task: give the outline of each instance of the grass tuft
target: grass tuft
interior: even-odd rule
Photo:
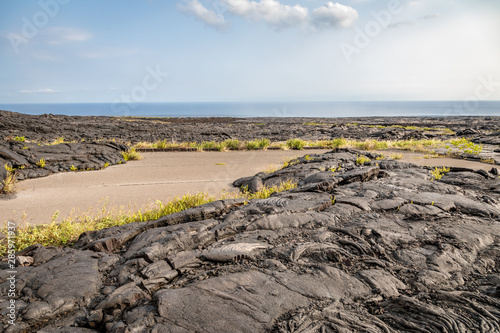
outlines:
[[[143,158],[142,157],[139,152],[138,152],[133,148],[127,151],[124,151],[121,153],[125,161],[135,160],[139,160]]]
[[[394,153],[390,155],[390,158],[394,160],[399,160],[403,158],[403,155],[399,153]]]
[[[450,168],[443,167],[441,168],[436,167],[435,169],[431,171],[433,178],[432,180],[440,180],[444,174],[448,173],[450,170]]]
[[[307,147],[307,142],[303,140],[299,139],[291,139],[287,141],[286,144],[290,149],[302,150],[306,145]]]
[[[359,165],[364,165],[366,163],[371,161],[372,160],[368,158],[362,155],[363,156],[359,156],[358,154],[356,161],[356,164]]]
[[[46,246],[69,246],[77,240],[79,235],[87,231],[95,231],[111,227],[137,222],[156,220],[164,216],[218,200],[234,198],[241,198],[249,200],[256,199],[264,199],[269,197],[275,193],[295,188],[298,184],[288,181],[277,186],[269,187],[265,187],[257,193],[239,192],[223,193],[220,197],[211,196],[206,193],[189,194],[179,197],[167,202],[156,201],[154,208],[127,212],[111,210],[107,211],[105,206],[98,216],[84,216],[77,218],[70,218],[66,219],[61,222],[55,222],[58,216],[58,212],[55,213],[50,224],[31,226],[22,226],[17,228],[16,239],[16,252],[31,245],[38,244]],[[7,243],[5,237],[0,243],[0,255],[4,255],[7,251]],[[0,232],[7,233],[7,227],[4,227]]]
[[[15,190],[15,186],[17,182],[15,171],[14,169],[5,164],[5,166],[4,166],[7,171],[7,176],[3,179],[2,184],[2,188],[0,189],[0,193],[3,194],[9,194],[14,192]]]
[[[42,158],[35,164],[41,168],[44,168],[46,164],[46,162],[44,158]]]

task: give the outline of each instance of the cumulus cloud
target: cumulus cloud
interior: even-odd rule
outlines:
[[[229,26],[222,15],[218,15],[215,11],[207,9],[206,7],[197,0],[184,1],[184,4],[178,4],[178,9],[185,14],[192,15],[199,20],[203,22],[207,25],[217,30],[226,30]]]
[[[321,29],[327,28],[348,27],[358,18],[358,13],[354,8],[337,3],[329,2],[322,7],[316,8],[309,12],[309,9],[298,4],[293,6],[280,3],[278,0],[262,0],[258,1],[244,0],[218,0],[215,2],[218,13],[212,10],[207,9],[199,0],[185,0],[183,5],[178,6],[185,13],[192,15],[209,26],[220,30],[228,27],[228,23],[225,19],[223,14],[227,14],[254,22],[262,22],[278,30],[309,25]]]
[[[221,2],[225,7],[228,13],[248,20],[257,22],[261,21],[266,23],[275,28],[280,29],[301,25],[308,20],[308,9],[299,5],[291,6],[282,4],[275,0],[261,0],[260,2],[245,0],[221,0]]]
[[[53,89],[49,88],[45,88],[47,89],[28,90],[20,90],[19,93],[24,94],[41,94],[52,93],[56,93],[57,91]]]
[[[322,28],[335,27],[349,27],[358,17],[357,11],[353,8],[348,6],[342,5],[338,3],[329,2],[324,6],[313,10],[311,16],[311,20],[315,26]]]

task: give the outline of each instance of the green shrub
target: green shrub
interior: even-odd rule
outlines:
[[[435,169],[431,171],[432,177],[433,175],[433,180],[440,180],[444,174],[448,173],[450,170],[450,168],[443,167],[441,168],[436,167]]]
[[[42,158],[35,164],[41,168],[44,168],[46,164],[46,163],[45,159]]]
[[[371,161],[370,159],[362,155],[360,156],[358,155],[356,160],[356,164],[359,165],[364,165],[366,163]]]
[[[0,193],[5,194],[13,193],[15,190],[15,185],[17,182],[15,171],[14,169],[5,164],[5,166],[4,166],[7,171],[7,176],[3,179],[2,184],[2,188],[0,189]]]
[[[306,142],[300,139],[291,139],[286,142],[286,143],[289,148],[292,149],[302,150],[307,144]]]
[[[142,159],[142,157],[139,152],[138,152],[133,148],[126,151],[124,151],[121,153],[125,161],[134,160],[138,160]]]
[[[241,149],[240,148],[240,141],[235,139],[228,139],[224,141],[223,142],[223,146],[228,149],[237,150]]]

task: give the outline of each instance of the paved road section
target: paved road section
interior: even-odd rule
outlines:
[[[12,220],[21,225],[28,223],[33,225],[51,222],[55,212],[59,211],[57,222],[71,215],[76,216],[83,214],[97,214],[104,206],[108,209],[137,210],[159,200],[164,201],[188,193],[206,192],[216,195],[231,188],[231,183],[237,178],[253,175],[268,168],[271,164],[280,165],[284,159],[310,154],[326,152],[328,150],[289,151],[240,151],[218,152],[178,152],[142,153],[143,159],[97,171],[62,173],[42,178],[27,180],[18,183],[16,197],[9,199],[0,199],[0,221]]]
[[[0,221],[15,221],[19,226],[28,223],[32,225],[49,223],[56,212],[60,212],[55,221],[59,221],[70,216],[95,215],[104,210],[137,210],[153,204],[158,200],[165,201],[187,193],[207,192],[215,196],[226,190],[233,190],[231,184],[235,179],[256,174],[272,165],[280,165],[284,159],[311,154],[326,152],[328,150],[314,150],[292,151],[240,151],[218,152],[176,152],[142,153],[143,159],[139,161],[131,161],[126,164],[109,167],[105,170],[86,172],[61,173],[42,178],[23,181],[18,184],[18,191],[13,199],[0,199]],[[420,165],[439,166],[455,166],[489,170],[493,165],[447,158],[423,159],[421,154],[402,152],[404,161]],[[383,151],[388,157],[393,152]]]

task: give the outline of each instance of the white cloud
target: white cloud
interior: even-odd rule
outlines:
[[[278,29],[287,28],[301,25],[308,20],[308,9],[299,5],[291,6],[282,4],[275,0],[261,0],[260,2],[245,0],[221,0],[221,2],[229,13],[243,18],[248,20],[257,22],[262,21]]]
[[[45,88],[47,89],[28,90],[20,90],[19,93],[24,94],[41,94],[52,93],[56,93],[57,91],[53,89],[49,88]]]
[[[325,28],[348,27],[358,18],[358,13],[354,8],[337,3],[329,2],[322,7],[313,9],[311,14],[307,8],[297,4],[293,6],[283,4],[276,0],[262,0],[258,1],[244,0],[217,0],[216,5],[218,13],[212,10],[207,9],[199,0],[189,0],[183,5],[179,5],[180,10],[194,16],[209,26],[221,30],[228,27],[228,23],[225,19],[223,13],[225,13],[254,22],[263,22],[272,27],[278,30],[295,27],[299,27],[307,25],[311,25],[316,28]]]
[[[188,1],[185,1],[184,4],[178,4],[178,9],[187,14],[192,15],[203,22],[209,26],[218,30],[226,30],[229,26],[222,15],[219,15],[213,11],[208,9],[202,4],[197,0],[192,0]]]
[[[84,30],[73,28],[53,27],[46,30],[45,37],[48,43],[52,45],[56,45],[65,43],[70,42],[79,42],[89,40],[92,36],[90,33]]]
[[[338,3],[328,2],[324,7],[317,8],[312,11],[311,18],[312,23],[316,26],[321,28],[338,27],[349,27],[358,17],[357,11],[353,8],[348,6],[342,5]]]

